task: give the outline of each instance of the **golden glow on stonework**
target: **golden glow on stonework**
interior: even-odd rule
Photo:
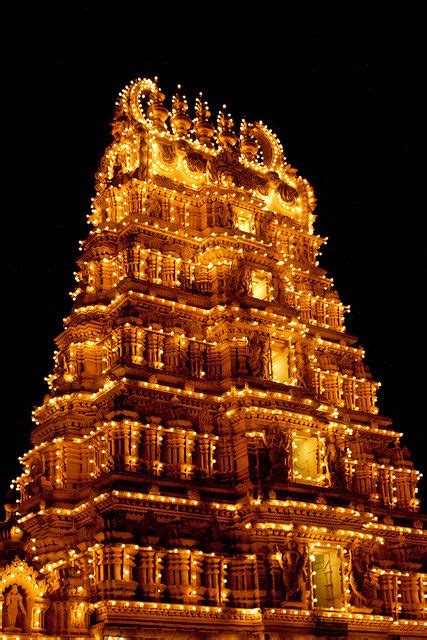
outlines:
[[[389,420],[380,415],[376,399],[381,384],[372,378],[363,349],[346,331],[345,317],[349,310],[318,263],[325,239],[314,234],[315,200],[312,188],[286,160],[281,143],[264,123],[243,121],[238,128],[224,105],[216,120],[206,100],[199,94],[193,112],[179,86],[169,107],[156,79],[137,79],[118,95],[111,138],[96,175],[87,239],[80,241],[72,309],[56,342],[52,372],[45,378],[50,391],[33,414],[32,448],[21,456],[22,474],[10,484],[18,493],[1,526],[0,607],[3,638],[147,638],[155,624],[161,635],[175,628],[182,636],[198,640],[201,630],[227,638],[284,634],[308,639],[324,634],[387,638],[393,635],[421,637],[426,627],[427,575],[422,565],[427,537],[418,497],[419,474]]]

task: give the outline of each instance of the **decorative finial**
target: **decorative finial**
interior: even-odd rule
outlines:
[[[188,105],[185,96],[180,93],[181,85],[178,85],[178,90],[172,98],[172,112],[171,123],[173,131],[175,134],[181,137],[187,137],[188,133],[191,128],[192,124],[191,118],[187,115]]]
[[[256,160],[259,149],[259,144],[255,137],[253,136],[252,131],[252,126],[246,122],[246,119],[244,118],[241,123],[240,132],[240,148],[243,155],[248,161],[252,161]]]
[[[218,121],[217,135],[220,143],[224,148],[234,147],[237,141],[237,136],[233,130],[234,124],[230,114],[225,114],[226,104],[223,105],[223,110],[219,112],[217,121]]]
[[[165,95],[161,91],[157,84],[157,76],[155,79],[156,84],[150,100],[147,112],[149,116],[152,120],[155,127],[159,129],[165,129],[165,123],[170,114],[167,108],[163,104],[165,99]]]
[[[195,107],[194,129],[198,140],[203,144],[209,145],[215,129],[210,120],[211,113],[207,101],[202,101],[202,93],[200,92],[199,96],[196,98]]]

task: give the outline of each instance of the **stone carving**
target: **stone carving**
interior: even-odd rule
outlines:
[[[346,483],[346,469],[345,465],[346,449],[344,438],[332,433],[331,433],[327,439],[326,448],[326,454],[329,472],[334,486],[341,487],[345,487]]]
[[[19,612],[25,617],[27,612],[24,605],[24,601],[23,597],[19,591],[17,584],[13,584],[6,596],[5,601],[7,624],[4,630],[22,630],[22,626],[18,627],[16,624]]]
[[[229,203],[223,203],[219,210],[219,220],[221,227],[229,228],[233,227],[234,215],[232,207]]]
[[[242,266],[238,266],[234,272],[234,276],[231,282],[231,289],[234,294],[238,296],[246,296],[250,295],[251,289],[251,274],[249,269]]]
[[[310,356],[312,355],[313,349],[309,344],[298,342],[295,349],[296,377],[299,384],[305,389],[311,389],[313,385],[310,361]]]
[[[267,340],[262,340],[256,336],[249,343],[247,362],[247,366],[251,376],[269,378],[270,354],[269,345]]]
[[[291,438],[289,432],[276,425],[269,429],[265,437],[265,446],[267,447],[270,466],[269,474],[267,478],[270,481],[286,482],[289,476],[291,456],[292,446]]]
[[[374,555],[372,549],[367,546],[357,542],[352,547],[350,554],[349,575],[349,582],[351,593],[351,604],[357,608],[372,607],[376,598],[376,593],[374,587],[374,581],[370,572],[374,564]]]
[[[164,143],[159,145],[161,161],[167,164],[173,164],[176,158],[176,156],[175,151],[173,145]]]
[[[281,572],[282,581],[284,593],[284,603],[299,603],[303,606],[307,606],[307,588],[306,584],[307,578],[306,568],[307,558],[307,552],[305,547],[301,548],[296,541],[291,539],[286,546],[280,549],[276,548],[277,558]]]

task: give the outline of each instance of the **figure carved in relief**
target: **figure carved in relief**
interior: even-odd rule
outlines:
[[[300,550],[296,541],[290,540],[282,550],[277,549],[277,559],[280,567],[284,592],[284,601],[288,603],[291,602],[300,602],[304,607],[307,604],[306,571],[307,554],[306,549]]]
[[[269,378],[269,367],[270,363],[269,346],[267,341],[262,341],[259,337],[255,337],[249,342],[248,361],[247,363],[250,374],[255,377]]]
[[[145,212],[147,216],[158,218],[162,218],[162,208],[160,200],[157,198],[151,197],[148,203],[148,206],[146,212]]]
[[[224,203],[219,209],[219,222],[222,227],[229,228],[233,227],[234,217],[232,206],[228,203]]]
[[[346,484],[346,473],[345,464],[346,448],[344,440],[331,433],[327,441],[326,452],[328,467],[330,473],[335,486],[340,487],[344,487]]]
[[[242,268],[238,268],[235,272],[234,277],[231,284],[231,288],[233,293],[239,296],[246,296],[250,295],[251,289],[251,274],[249,269]]]
[[[269,475],[266,480],[272,481],[287,482],[289,474],[292,446],[290,434],[286,431],[281,429],[278,425],[274,425],[268,432],[265,437],[264,441],[268,451],[270,466]]]
[[[374,563],[374,558],[372,550],[363,545],[356,543],[351,550],[349,570],[349,582],[351,593],[351,601],[354,606],[359,607],[366,607],[370,605],[375,598],[372,587],[372,581],[370,577],[370,571]]]
[[[7,620],[7,625],[4,629],[14,629],[19,630],[22,628],[16,626],[17,617],[19,612],[24,616],[26,616],[26,610],[23,603],[23,597],[19,592],[17,584],[13,584],[10,590],[6,596],[5,601]]]
[[[310,346],[302,343],[298,342],[295,349],[296,371],[296,377],[299,384],[305,389],[312,389],[312,377],[310,364],[310,360],[311,350]]]

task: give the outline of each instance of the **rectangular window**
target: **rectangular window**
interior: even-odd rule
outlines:
[[[279,383],[284,383],[288,382],[290,378],[289,365],[289,349],[287,344],[272,341],[271,346],[271,358],[272,380]]]
[[[311,482],[316,483],[321,475],[319,468],[319,442],[317,437],[293,436],[293,479],[297,481],[300,480],[310,483]]]
[[[343,606],[344,600],[343,583],[341,565],[342,567],[342,561],[338,550],[331,548],[324,549],[318,548],[311,554],[313,582],[317,608],[328,609],[339,609]]]
[[[261,270],[253,270],[251,273],[251,293],[252,297],[262,300],[271,301],[271,273]]]
[[[254,213],[248,211],[242,210],[238,210],[236,214],[235,220],[235,224],[238,229],[244,232],[251,234],[255,234],[255,224]]]

